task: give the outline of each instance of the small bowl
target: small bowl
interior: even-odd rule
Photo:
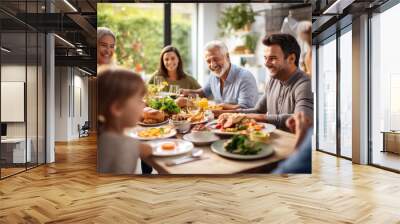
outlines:
[[[211,132],[207,131],[197,131],[184,135],[183,138],[184,140],[189,141],[199,146],[208,145],[215,141],[219,140],[220,139],[218,136]]]
[[[179,134],[180,133],[185,133],[189,131],[191,127],[191,122],[190,122],[186,120],[178,121],[170,120],[170,123],[175,127]]]

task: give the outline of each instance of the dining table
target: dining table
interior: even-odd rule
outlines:
[[[185,175],[194,174],[232,174],[255,173],[270,173],[277,165],[281,161],[289,157],[295,149],[296,140],[294,134],[277,129],[270,133],[270,135],[266,143],[272,146],[274,150],[273,154],[264,158],[253,160],[240,160],[222,157],[212,151],[210,145],[202,146],[195,146],[195,149],[203,149],[202,159],[182,164],[172,166],[166,165],[170,162],[179,158],[191,156],[191,152],[182,155],[166,157],[153,156],[143,159],[147,164],[152,166],[159,174],[181,174]],[[176,134],[173,138],[182,139],[183,134]],[[225,139],[222,135],[220,139]]]

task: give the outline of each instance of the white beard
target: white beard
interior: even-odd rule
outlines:
[[[220,73],[218,73],[214,72],[214,73],[218,78],[222,77],[229,68],[228,64],[224,64],[224,66],[222,68]]]

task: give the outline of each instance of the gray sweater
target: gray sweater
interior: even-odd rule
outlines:
[[[277,79],[271,78],[269,82],[267,83],[265,92],[254,108],[240,110],[241,112],[250,113],[265,113],[267,122],[276,125],[278,129],[287,130],[285,123],[288,118],[294,113],[302,111],[312,119],[313,115],[313,95],[311,89],[311,81],[301,70],[297,69],[296,71],[287,81],[283,82]]]
[[[130,137],[111,132],[106,131],[106,132],[101,133],[98,139],[97,162],[97,172],[101,173],[120,174],[135,174],[136,166],[140,154],[139,147],[140,142]]]

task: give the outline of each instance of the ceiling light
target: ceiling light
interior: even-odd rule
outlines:
[[[58,39],[62,41],[66,44],[73,48],[75,48],[75,45],[74,45],[68,41],[56,34],[53,35],[58,38]]]
[[[65,4],[67,4],[74,12],[78,12],[78,10],[69,2],[67,1],[69,0],[64,0]]]
[[[10,53],[12,51],[6,48],[2,47],[0,48],[2,52],[3,51],[7,53]]]
[[[344,9],[346,8],[354,2],[356,0],[337,0],[322,13],[324,14],[342,14]]]

